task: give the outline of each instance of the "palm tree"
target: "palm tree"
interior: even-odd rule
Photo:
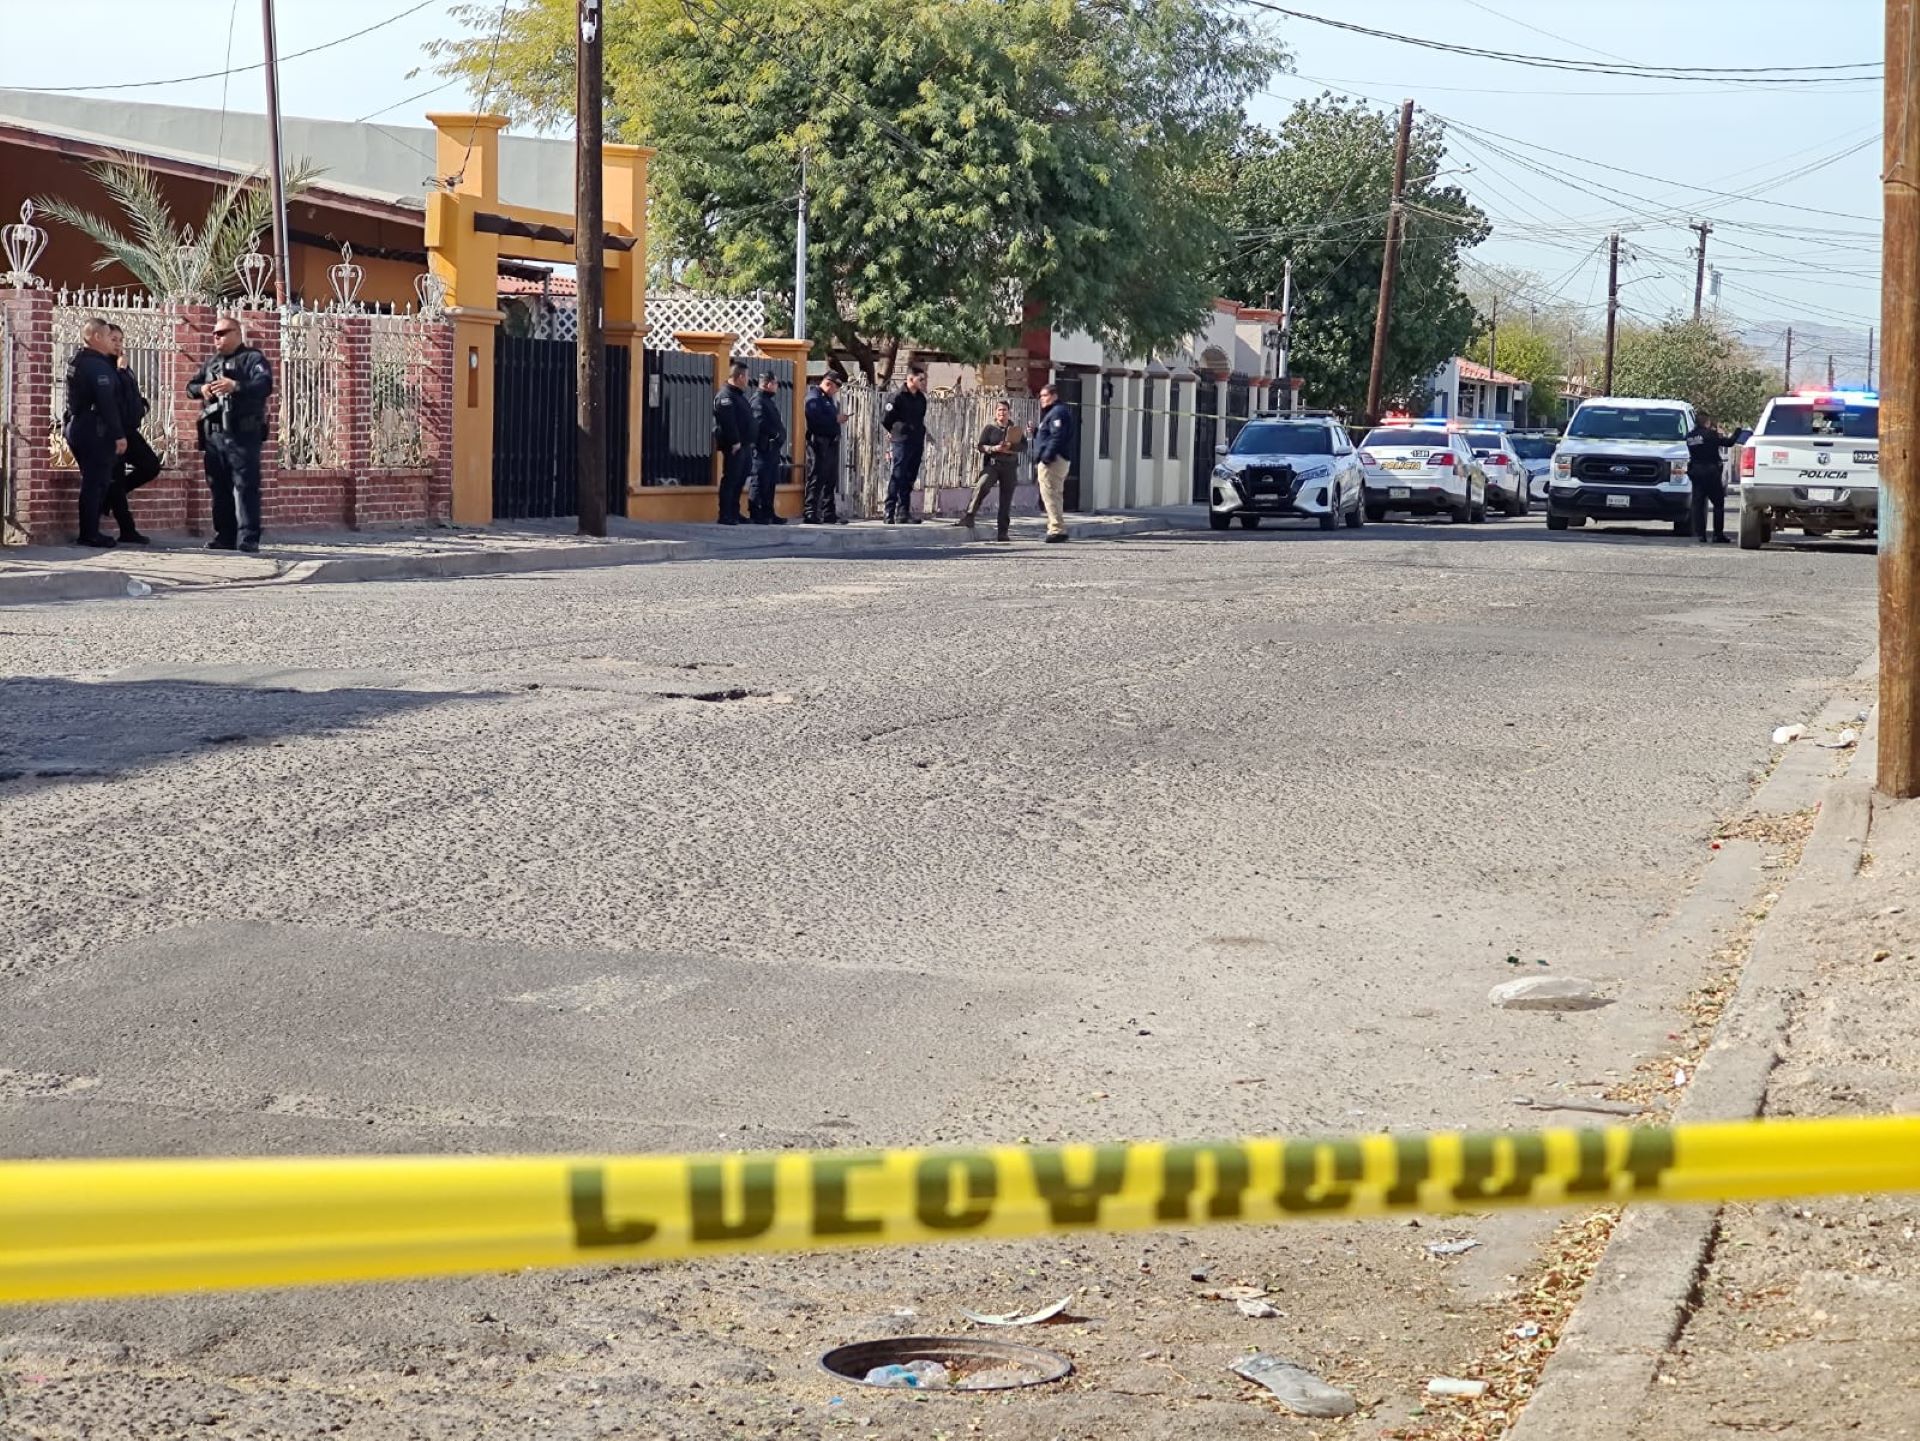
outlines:
[[[36,198],[35,207],[90,237],[103,252],[92,267],[102,271],[118,263],[155,297],[205,295],[221,299],[243,292],[233,266],[271,225],[271,197],[260,174],[238,177],[216,196],[197,227],[178,224],[151,168],[138,156],[125,154],[90,164],[87,169],[122,213],[124,231],[112,220],[56,198]],[[321,171],[306,161],[296,161],[284,181],[289,197],[306,189]]]

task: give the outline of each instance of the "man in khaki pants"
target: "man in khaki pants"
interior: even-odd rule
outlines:
[[[1041,499],[1047,515],[1047,543],[1063,543],[1068,539],[1064,515],[1064,486],[1077,442],[1077,417],[1062,400],[1056,384],[1047,383],[1038,395],[1043,410],[1035,429],[1033,449],[1037,465],[1037,481]]]

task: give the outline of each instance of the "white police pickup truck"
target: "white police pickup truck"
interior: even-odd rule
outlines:
[[[1548,488],[1547,529],[1557,531],[1594,522],[1655,520],[1670,523],[1676,534],[1689,534],[1691,527],[1687,437],[1696,422],[1693,408],[1682,400],[1604,397],[1582,402],[1554,452]]]
[[[1741,503],[1740,548],[1762,548],[1780,527],[1795,526],[1811,537],[1842,531],[1876,535],[1879,493],[1877,393],[1866,391],[1807,390],[1770,400],[1740,458]]]

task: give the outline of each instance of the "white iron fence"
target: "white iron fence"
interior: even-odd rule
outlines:
[[[275,384],[280,401],[279,467],[294,470],[323,470],[343,468],[348,464],[346,419],[337,382],[339,368],[346,361],[345,330],[349,315],[337,310],[290,310],[284,315],[280,329],[281,365]]]
[[[430,462],[430,449],[425,417],[433,380],[434,342],[446,326],[443,320],[403,314],[369,316],[368,363],[370,372],[369,463],[376,468],[422,468]]]
[[[175,461],[177,442],[173,390],[173,362],[179,313],[173,305],[140,292],[62,289],[54,298],[51,335],[57,383],[51,388],[50,447],[55,465],[69,468],[75,463],[61,432],[66,399],[64,367],[81,344],[86,320],[97,317],[122,328],[126,360],[149,407],[140,431],[165,466]]]
[[[993,390],[975,391],[929,393],[926,418],[927,442],[917,487],[923,490],[971,487],[979,476],[980,458],[975,447],[982,429],[992,421],[998,402],[1009,402],[1015,422],[1031,430],[1038,416],[1034,398]],[[855,514],[869,516],[883,514],[891,468],[889,441],[880,420],[889,391],[862,385],[850,385],[841,390],[840,404],[847,417],[843,430],[844,496]],[[1022,480],[1027,479],[1028,458],[1022,456]]]

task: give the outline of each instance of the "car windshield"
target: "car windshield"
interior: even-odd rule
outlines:
[[[1326,425],[1303,422],[1253,422],[1243,428],[1232,445],[1232,453],[1238,455],[1329,455],[1333,454],[1331,433]]]
[[[1437,429],[1392,428],[1379,428],[1370,432],[1363,443],[1367,447],[1391,448],[1407,447],[1444,448],[1449,445],[1449,432]]]
[[[1512,437],[1512,443],[1518,455],[1524,460],[1543,460],[1551,458],[1556,442],[1552,437]]]
[[[1878,406],[1864,406],[1828,408],[1809,405],[1776,403],[1760,432],[1763,436],[1784,438],[1799,437],[1861,439],[1878,438]]]
[[[1566,433],[1569,438],[1613,440],[1679,441],[1686,435],[1688,428],[1686,413],[1678,409],[1659,409],[1597,405],[1584,405],[1576,414]]]
[[[1504,437],[1502,432],[1483,432],[1469,433],[1470,443],[1477,456],[1501,451]]]

